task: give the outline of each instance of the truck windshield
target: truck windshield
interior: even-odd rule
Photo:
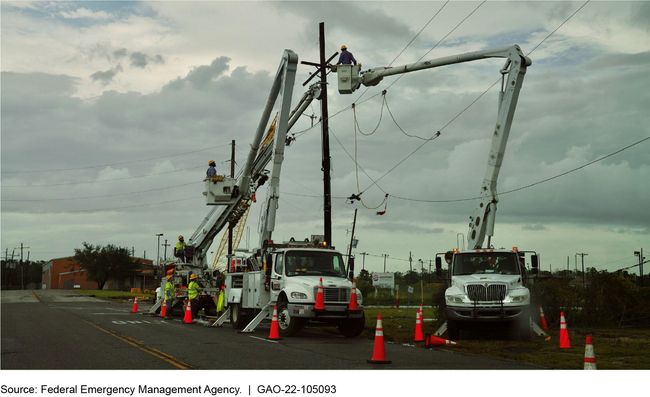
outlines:
[[[312,251],[288,251],[285,255],[286,272],[287,276],[312,275],[324,276],[345,277],[345,269],[342,257],[339,253],[335,252],[319,251],[314,250]]]
[[[489,252],[485,253],[455,254],[453,265],[453,275],[489,274],[508,274],[512,275],[519,274],[519,267],[516,254],[512,253],[504,253]]]

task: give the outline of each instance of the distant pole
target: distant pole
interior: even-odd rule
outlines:
[[[362,269],[365,270],[365,256],[369,253],[363,252],[359,254],[362,255],[363,259],[362,264]]]
[[[643,250],[642,247],[640,251],[634,251],[634,255],[637,256],[639,256],[639,266],[640,280],[640,284],[642,288],[644,286],[643,275],[643,265],[645,257],[644,259],[643,255]]]
[[[410,251],[409,253],[409,263],[410,271],[412,271],[412,255]]]
[[[165,239],[164,250],[164,259],[166,262],[166,255],[167,247],[171,245],[166,242],[169,240]]]
[[[231,222],[229,222],[228,231],[228,257],[230,258],[233,252],[233,229],[235,225]],[[232,140],[231,147],[231,177],[234,178],[235,174],[235,140]]]
[[[589,255],[585,253],[576,253],[576,255],[580,255],[582,258],[582,263],[583,281],[583,287],[585,287],[586,283],[585,271],[584,266],[584,256],[585,256]]]
[[[384,273],[386,273],[386,258],[390,255],[386,254],[383,254],[384,260]]]

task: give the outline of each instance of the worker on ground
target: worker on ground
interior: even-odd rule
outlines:
[[[337,65],[340,64],[352,64],[352,63],[356,66],[357,62],[352,53],[348,51],[346,46],[344,44],[341,48],[341,52]]]
[[[188,297],[191,303],[191,307],[192,319],[196,318],[197,315],[200,308],[199,301],[199,286],[196,280],[197,276],[193,273],[190,277],[190,281],[188,287]]]
[[[180,258],[183,263],[185,262],[185,246],[187,245],[184,241],[184,237],[181,235],[179,235],[178,240],[179,240],[175,248],[175,249],[174,253],[176,257]]]
[[[217,173],[216,170],[216,164],[214,160],[210,160],[209,163],[209,167],[206,172],[207,178],[210,179],[214,179]]]
[[[172,277],[171,275],[167,275],[166,280],[167,278],[167,281],[165,285],[165,292],[166,306],[167,304],[166,310],[166,314],[165,318],[167,319],[171,319],[172,317],[172,307],[174,290],[174,286],[172,281]]]

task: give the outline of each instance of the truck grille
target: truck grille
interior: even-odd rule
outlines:
[[[506,295],[507,289],[506,284],[491,284],[487,285],[481,284],[475,284],[473,285],[467,285],[467,294],[470,300],[475,301],[499,301],[503,300]]]
[[[350,297],[350,288],[331,288],[323,287],[324,302],[342,302],[349,303]],[[314,296],[317,296],[318,287],[314,287]]]

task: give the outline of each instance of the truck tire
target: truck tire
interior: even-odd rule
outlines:
[[[231,304],[230,316],[231,323],[234,328],[239,330],[244,329],[248,322],[246,321],[245,317],[242,312],[241,305],[236,303]]]
[[[516,323],[517,328],[519,333],[519,340],[523,341],[527,341],[531,339],[532,333],[530,322],[529,310],[525,310],[522,314],[522,316]]]
[[[278,321],[278,327],[280,336],[284,337],[288,337],[296,335],[303,327],[305,323],[305,319],[290,316],[288,309],[288,302],[286,301],[279,302],[277,307]]]
[[[460,327],[458,322],[454,320],[447,320],[447,331],[449,340],[453,341],[457,341],[460,340]]]
[[[362,317],[357,319],[352,319],[343,323],[342,323],[337,326],[338,331],[344,336],[348,338],[358,337],[363,331],[365,327],[365,311]]]

